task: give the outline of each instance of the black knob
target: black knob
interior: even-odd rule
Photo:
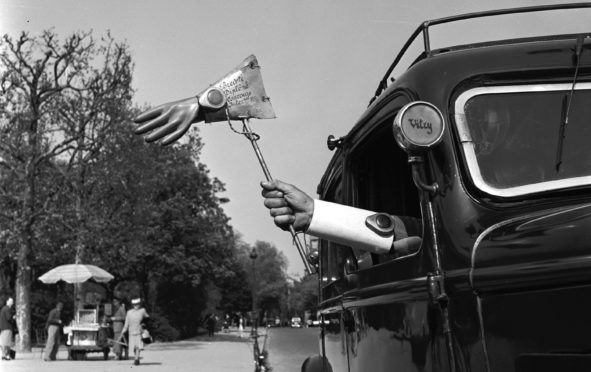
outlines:
[[[376,223],[378,227],[386,229],[391,227],[392,225],[391,219],[387,216],[383,214],[379,214],[376,219]]]

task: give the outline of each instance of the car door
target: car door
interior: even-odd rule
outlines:
[[[342,297],[346,284],[344,276],[344,270],[345,264],[351,255],[350,248],[320,238],[319,244],[320,256],[319,278],[320,282],[320,298],[319,311],[320,315],[322,355],[325,357],[333,371],[348,371],[347,341],[346,337]],[[327,201],[343,203],[342,171],[340,158],[330,164],[335,168],[327,170],[328,177],[326,192],[321,194],[321,198]]]
[[[418,251],[406,256],[370,254],[350,248],[352,255],[346,263],[344,273],[344,282],[348,284],[343,296],[341,317],[346,340],[349,368],[350,372],[373,371],[411,371],[438,370],[438,366],[446,365],[446,349],[441,337],[434,337],[440,320],[439,308],[432,305],[427,289],[430,273],[435,271],[428,239],[424,239]],[[422,234],[422,205],[419,193],[413,182],[407,154],[396,145],[392,132],[392,122],[398,109],[408,102],[405,96],[399,96],[367,119],[358,132],[352,134],[351,145],[347,152],[344,169],[345,195],[348,204],[364,209],[396,215],[417,223],[418,234]]]

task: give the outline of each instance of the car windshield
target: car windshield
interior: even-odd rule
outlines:
[[[578,83],[571,97],[572,84],[562,84],[474,88],[460,95],[455,106],[455,117],[468,169],[476,186],[489,194],[510,197],[554,189],[585,185],[591,183],[591,102],[591,83]],[[568,122],[564,127],[564,137],[561,142],[561,126],[568,110]]]

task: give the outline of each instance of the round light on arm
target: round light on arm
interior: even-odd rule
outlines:
[[[225,94],[221,90],[217,88],[210,88],[198,97],[198,101],[200,105],[205,108],[213,110],[217,110],[225,106],[227,102]]]
[[[408,153],[413,153],[422,152],[432,147],[441,141],[445,127],[443,116],[438,108],[430,103],[422,101],[416,101],[408,104],[401,108],[394,120],[393,127],[394,135],[399,146]]]

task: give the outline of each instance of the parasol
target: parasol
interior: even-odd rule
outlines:
[[[55,267],[38,278],[42,283],[49,284],[56,283],[59,281],[64,281],[72,284],[84,282],[91,279],[97,282],[102,283],[110,281],[115,277],[103,269],[93,265],[83,264],[68,264]]]

